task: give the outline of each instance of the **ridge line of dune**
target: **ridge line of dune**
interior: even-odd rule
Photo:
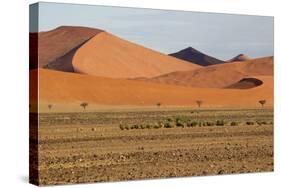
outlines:
[[[78,49],[73,58],[73,63],[75,72],[92,75],[109,77],[120,78],[150,77],[151,77],[178,70],[193,70],[201,67],[201,66],[169,56],[157,51],[121,38],[105,31],[98,34]]]

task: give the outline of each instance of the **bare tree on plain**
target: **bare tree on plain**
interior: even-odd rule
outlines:
[[[199,108],[200,108],[203,102],[202,100],[196,100],[196,102]]]
[[[84,102],[79,105],[85,110],[88,105],[88,103]]]
[[[51,110],[53,106],[52,104],[49,104],[48,107],[49,110]]]
[[[159,108],[161,105],[161,103],[159,102],[156,104]]]
[[[258,102],[261,104],[262,108],[263,108],[266,103],[266,100],[259,100]]]

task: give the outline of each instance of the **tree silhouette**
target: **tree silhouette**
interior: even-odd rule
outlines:
[[[159,102],[156,104],[159,108],[161,105],[161,103]]]
[[[200,108],[203,102],[202,100],[196,100],[196,102],[199,108]]]
[[[51,104],[50,105],[49,103],[48,108],[50,111],[53,106],[52,104]]]
[[[79,105],[82,107],[83,107],[84,111],[88,105],[88,103],[84,102]]]
[[[261,103],[262,108],[263,108],[266,102],[266,100],[259,100],[260,105]]]

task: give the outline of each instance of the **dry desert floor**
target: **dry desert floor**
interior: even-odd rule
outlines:
[[[118,181],[140,179],[174,177],[193,176],[273,171],[273,109],[179,109],[163,110],[159,108],[144,110],[133,110],[93,112],[53,113],[41,113],[39,117],[39,184],[44,185],[80,183],[87,182]],[[37,142],[36,136],[31,134],[31,142]]]

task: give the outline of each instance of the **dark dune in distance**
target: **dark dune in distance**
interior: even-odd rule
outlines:
[[[244,61],[246,61],[251,59],[251,58],[244,54],[240,54],[227,61],[228,62]]]
[[[178,52],[170,54],[169,55],[183,60],[191,62],[198,65],[205,66],[213,65],[218,64],[222,64],[226,62],[221,60],[220,60],[205,54],[191,47],[189,47],[187,48],[182,50]]]

